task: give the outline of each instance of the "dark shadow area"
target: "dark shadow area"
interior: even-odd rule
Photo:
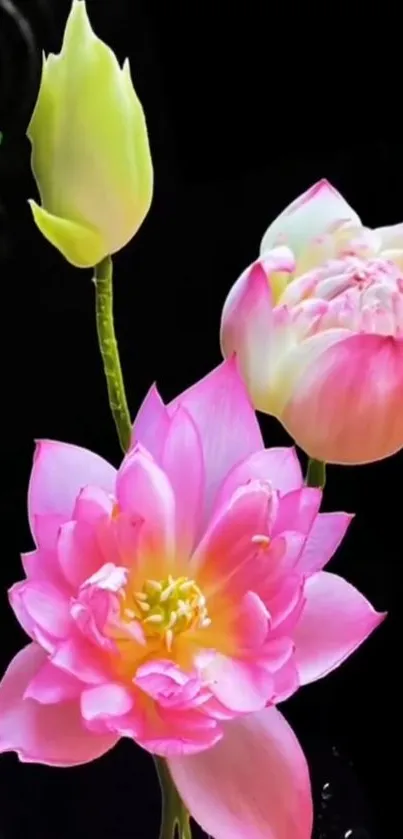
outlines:
[[[313,4],[241,2],[235,10],[233,3],[159,3],[154,0],[87,0],[93,27],[122,60],[129,55],[133,79],[147,116],[155,168],[155,192],[152,209],[138,235],[115,259],[115,299],[116,325],[132,416],[154,380],[167,401],[220,362],[218,331],[222,305],[232,282],[255,257],[266,226],[289,202],[318,179],[326,176],[343,194],[370,228],[403,221],[403,143],[397,122],[401,72],[395,58],[401,52],[394,43],[397,15],[376,3],[356,10],[349,4],[315,10]],[[85,446],[118,465],[120,454],[108,407],[94,324],[94,291],[90,272],[74,270],[41,236],[32,221],[26,199],[36,196],[25,132],[39,84],[42,50],[59,51],[69,0],[15,0],[12,13],[6,0],[0,0],[0,158],[1,406],[2,426],[1,459],[0,672],[25,641],[7,602],[7,589],[22,576],[19,554],[32,548],[27,520],[26,495],[35,438],[52,438]],[[401,492],[403,453],[389,460],[356,469],[329,467],[324,509],[356,512],[350,533],[330,565],[390,616],[380,628],[346,664],[323,681],[300,690],[284,707],[310,762],[316,804],[315,839],[387,839],[396,835],[395,822],[400,822],[400,802],[394,755],[401,718],[395,662],[400,662]],[[159,796],[151,758],[126,739],[103,759],[78,769],[62,770],[19,764],[15,755],[0,756],[0,838],[12,839],[152,839],[158,834]],[[273,419],[261,417],[266,445],[290,444],[288,436]]]

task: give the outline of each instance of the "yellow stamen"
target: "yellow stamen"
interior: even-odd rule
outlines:
[[[176,636],[186,631],[197,630],[210,626],[211,622],[207,609],[206,599],[195,581],[182,576],[175,579],[169,574],[164,580],[157,580],[149,579],[144,582],[142,590],[134,592],[128,606],[124,605],[127,600],[127,593],[125,594],[122,607],[122,615],[125,620],[135,618],[141,622],[146,636],[150,640],[163,642],[167,651],[171,652]]]

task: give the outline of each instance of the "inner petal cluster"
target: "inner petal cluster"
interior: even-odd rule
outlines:
[[[212,623],[206,606],[206,599],[193,579],[183,576],[176,578],[169,574],[164,580],[146,579],[140,591],[124,590],[122,598],[122,619],[130,621],[134,619],[140,622],[146,638],[159,638],[163,639],[167,652],[171,652],[174,636],[188,630],[206,628]]]

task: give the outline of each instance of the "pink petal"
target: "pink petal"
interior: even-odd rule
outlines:
[[[272,674],[252,658],[237,659],[218,654],[202,673],[210,690],[220,703],[231,711],[235,711],[240,713],[257,711],[265,707],[272,698],[274,682]]]
[[[105,517],[109,518],[113,514],[114,500],[114,496],[106,492],[99,487],[95,486],[85,486],[82,490],[77,498],[73,513],[73,519],[93,524],[97,523],[101,519]]]
[[[403,444],[403,413],[401,409],[403,386],[403,339],[373,334],[352,334],[342,330],[330,330],[305,341],[287,360],[282,369],[282,375],[288,383],[288,399],[279,413],[279,417],[289,432],[301,447],[312,457],[332,463],[351,464],[370,462],[384,458],[399,450]],[[333,334],[336,338],[330,346],[326,336]]]
[[[54,666],[49,659],[39,669],[33,679],[29,682],[24,694],[24,698],[31,698],[42,704],[51,704],[58,703],[73,699],[78,699],[83,689],[84,685],[78,679]]]
[[[311,682],[322,677],[336,668],[357,649],[360,645],[383,620],[386,615],[377,612],[360,592],[342,578],[326,572],[320,572],[307,579],[304,593],[306,604],[293,635],[296,651],[296,661],[302,685]]]
[[[279,704],[292,696],[300,687],[300,681],[298,671],[293,658],[285,663],[283,667],[278,670],[274,675],[273,700],[273,704]]]
[[[204,466],[202,445],[197,427],[187,410],[180,405],[175,410],[172,416],[161,456],[161,466],[169,479],[175,495],[177,544],[180,551],[185,557],[191,552],[199,526],[204,496]]]
[[[47,705],[41,704],[30,698],[23,698],[29,684],[46,661],[46,654],[36,644],[31,644],[16,655],[5,674],[0,685],[0,752],[16,751],[21,761],[40,763],[57,766],[69,766],[87,763],[99,757],[113,747],[118,738],[110,734],[99,736],[91,733],[84,727],[78,703],[74,701]]]
[[[71,626],[69,599],[60,592],[60,590],[45,581],[26,581],[14,585],[10,591],[10,602],[18,618],[24,613],[27,617],[29,627],[34,634],[37,628],[49,638],[54,640],[63,638],[69,633]]]
[[[260,253],[262,254],[279,244],[288,245],[297,256],[309,243],[313,238],[322,234],[336,222],[343,220],[360,226],[360,219],[341,195],[326,179],[322,179],[293,201],[275,220],[268,228],[261,242]]]
[[[240,369],[255,407],[264,410],[271,379],[274,371],[273,364],[277,360],[272,350],[273,344],[273,293],[270,284],[270,280],[276,272],[288,272],[293,270],[294,262],[291,252],[286,249],[279,249],[268,254],[267,258],[255,261],[240,277],[230,291],[223,307],[220,336],[223,355],[228,358],[236,354]]]
[[[110,673],[106,661],[99,650],[84,637],[75,634],[58,645],[56,650],[52,655],[52,663],[57,667],[70,674],[85,683],[92,684],[100,684],[110,680]]]
[[[270,707],[258,713],[226,723],[224,738],[213,748],[194,756],[169,758],[169,767],[180,794],[193,817],[206,833],[217,839],[310,839],[313,819],[309,773],[303,752],[291,728],[276,708]]]
[[[158,715],[154,713],[148,720],[144,734],[136,737],[137,743],[152,753],[165,757],[173,755],[191,755],[210,748],[216,744],[222,737],[222,730],[218,726],[216,721],[192,709],[178,713],[169,709],[159,709]]]
[[[170,413],[179,404],[189,412],[198,430],[202,442],[206,477],[206,516],[211,508],[218,487],[231,468],[252,453],[261,449],[263,444],[259,426],[244,385],[238,372],[235,359],[223,363],[204,378],[175,399],[169,406]]]
[[[94,526],[82,520],[66,522],[60,530],[57,548],[60,568],[66,580],[76,590],[87,579],[98,570],[103,563],[103,557]]]
[[[354,516],[349,514],[340,512],[341,513],[328,513],[320,514],[316,517],[302,552],[298,565],[299,570],[304,573],[312,573],[321,570],[324,566],[332,557],[342,540]]]
[[[63,516],[65,520],[71,518],[77,496],[83,487],[92,484],[99,486],[107,492],[113,493],[115,488],[116,470],[102,458],[85,449],[73,445],[44,440],[37,443],[31,475],[28,493],[28,508],[32,533],[36,539],[35,516],[58,515]]]
[[[223,506],[211,523],[192,557],[190,568],[196,571],[203,589],[216,590],[226,584],[239,569],[242,564],[255,555],[258,549],[253,540],[256,535],[267,536],[269,529],[269,516],[272,494],[268,486],[259,481],[253,481],[237,490],[227,506]],[[253,587],[253,579],[249,578],[248,588]]]
[[[127,713],[132,709],[134,698],[133,691],[121,684],[111,682],[89,688],[82,693],[81,700],[81,710],[83,717],[89,724],[107,722],[111,720],[109,718],[118,717]]]
[[[322,490],[309,487],[304,488],[292,491],[281,497],[278,511],[275,523],[273,529],[273,536],[288,531],[296,531],[306,535],[310,532],[319,510],[322,498]]]
[[[160,463],[163,448],[170,423],[168,411],[161,398],[155,385],[153,385],[143,402],[140,408],[134,423],[131,444],[133,448],[138,442],[147,449],[157,462]]]
[[[243,596],[236,613],[234,630],[236,635],[240,650],[249,650],[256,649],[262,646],[268,635],[270,622],[270,615],[261,599],[255,592],[249,591]]]
[[[228,500],[238,487],[254,479],[269,481],[274,489],[283,494],[299,489],[303,486],[303,477],[299,461],[294,447],[264,449],[254,453],[238,464],[228,473],[221,486],[215,504],[217,508]]]
[[[43,514],[39,515],[35,515],[32,523],[35,533],[36,544],[42,549],[49,551],[51,551],[55,549],[61,525],[65,522],[66,519],[64,515],[58,514]]]
[[[175,499],[172,487],[166,475],[146,451],[137,446],[123,463],[117,477],[116,488],[118,503],[123,512],[129,514],[134,520],[138,520],[142,525],[141,531],[144,542],[150,552],[164,555],[172,552],[175,541]]]
[[[35,516],[34,522],[35,538],[39,550],[23,555],[23,566],[27,576],[33,580],[45,580],[58,588],[68,594],[69,587],[65,578],[59,566],[57,555],[57,542],[61,526],[65,520],[62,516],[54,515]]]

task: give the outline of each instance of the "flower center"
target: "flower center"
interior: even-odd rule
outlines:
[[[175,579],[169,574],[166,579],[159,581],[150,579],[145,581],[141,591],[125,593],[122,611],[122,618],[129,621],[136,619],[140,622],[147,637],[154,638],[163,637],[168,651],[171,650],[174,636],[187,630],[195,628],[207,628],[211,623],[206,606],[206,601],[200,589],[194,581],[184,576]]]

